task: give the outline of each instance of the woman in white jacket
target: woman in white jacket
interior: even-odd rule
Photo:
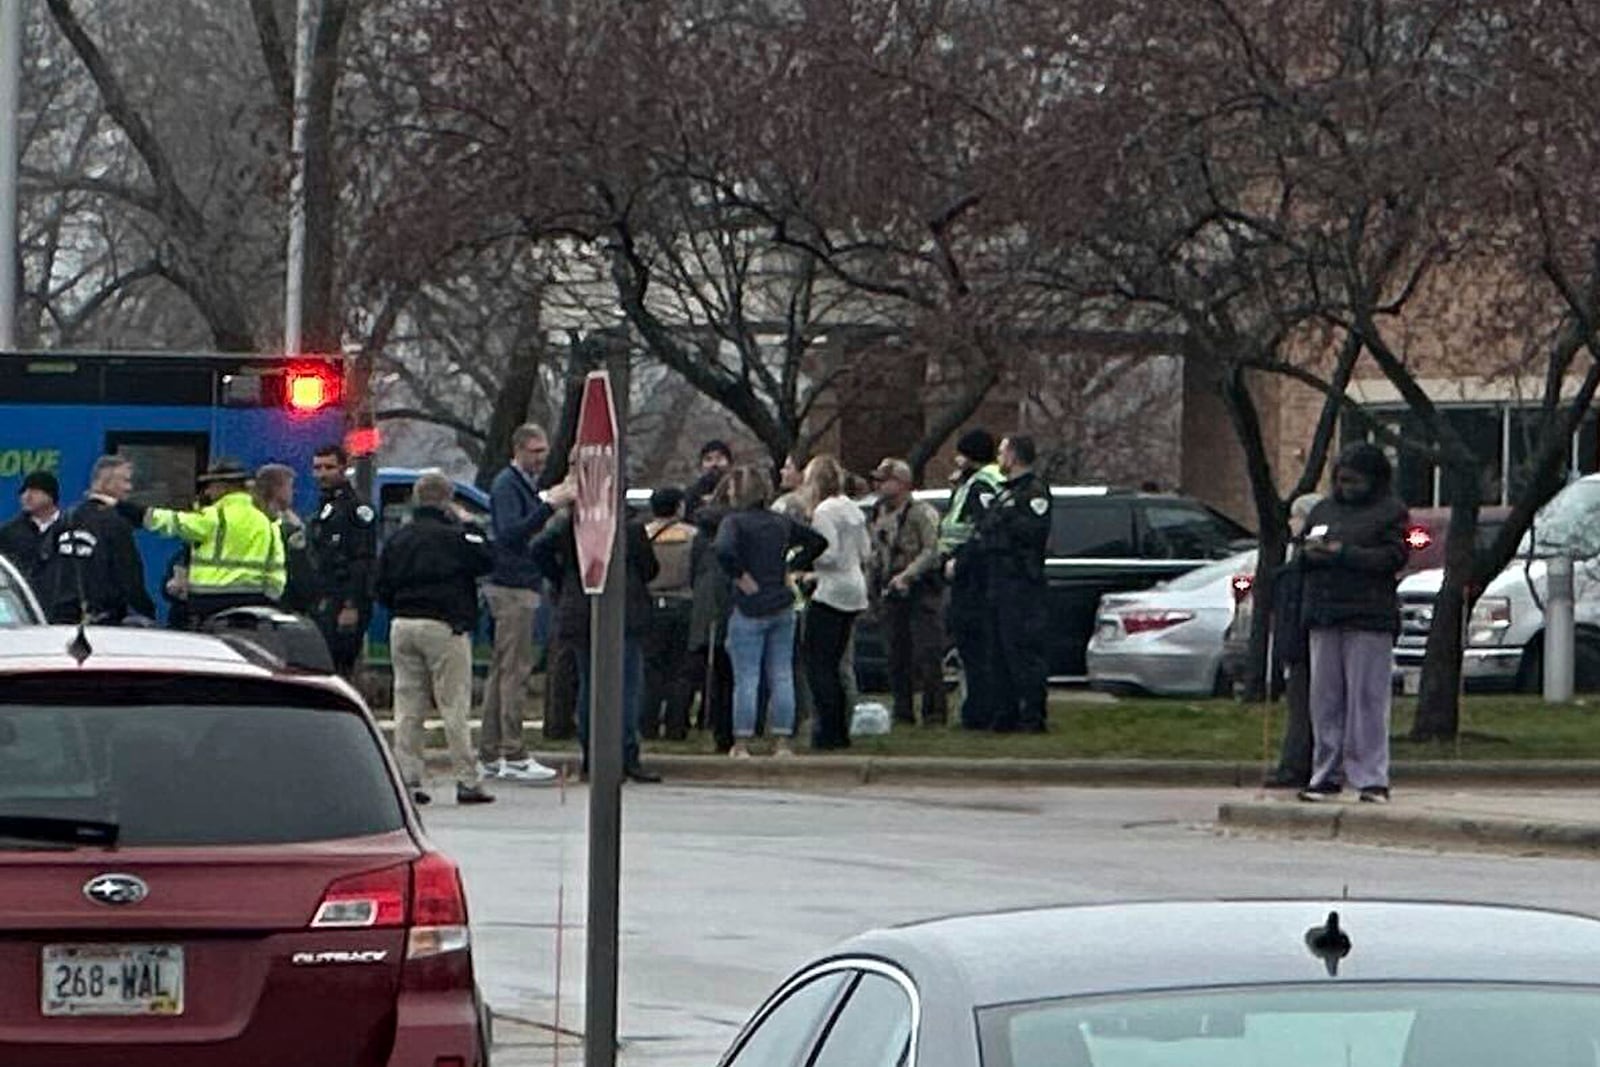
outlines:
[[[843,749],[849,745],[849,711],[840,672],[856,618],[869,607],[866,568],[872,551],[865,517],[860,507],[843,493],[845,473],[835,457],[824,455],[813,459],[806,469],[806,488],[814,504],[812,527],[827,540],[829,547],[813,564],[815,586],[807,611],[805,654],[814,707],[813,749]]]

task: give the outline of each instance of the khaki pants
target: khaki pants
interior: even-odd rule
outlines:
[[[393,671],[396,753],[406,783],[417,787],[424,780],[424,719],[434,710],[442,717],[455,778],[463,786],[477,785],[478,773],[472,750],[469,717],[471,702],[471,635],[453,632],[447,623],[431,619],[397,618],[392,623],[390,640]]]
[[[485,687],[479,753],[485,764],[501,759],[519,761],[528,758],[523,733],[524,705],[534,666],[533,630],[539,595],[535,591],[486,584],[484,593],[494,624],[493,658]]]

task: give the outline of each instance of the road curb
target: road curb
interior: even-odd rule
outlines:
[[[1391,845],[1420,845],[1451,849],[1482,849],[1530,854],[1559,854],[1592,858],[1600,857],[1600,822],[1562,821],[1352,806],[1341,803],[1305,805],[1269,801],[1224,803],[1219,807],[1217,823],[1224,829],[1268,833],[1300,838]]]
[[[946,757],[802,755],[791,759],[755,758],[737,761],[726,756],[653,753],[646,749],[644,762],[670,780],[713,784],[786,787],[899,784],[954,787],[984,785],[1081,787],[1256,788],[1264,774],[1259,764],[1227,761],[1187,760],[954,758]],[[1394,779],[1401,785],[1480,787],[1500,786],[1583,787],[1600,785],[1600,761],[1401,762],[1393,767]],[[567,766],[575,778],[579,768],[579,756],[572,750],[535,751],[536,758],[551,766]],[[443,748],[442,731],[429,731],[429,744]],[[430,767],[445,767],[441,753],[434,753]],[[1285,805],[1289,811],[1319,810]]]

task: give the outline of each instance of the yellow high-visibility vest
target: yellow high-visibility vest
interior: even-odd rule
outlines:
[[[192,546],[188,575],[190,595],[223,594],[261,594],[275,600],[282,596],[287,581],[286,558],[280,525],[258,507],[249,493],[242,490],[230,493],[201,510],[191,512],[151,507],[145,515],[145,527],[154,532],[182,539]]]

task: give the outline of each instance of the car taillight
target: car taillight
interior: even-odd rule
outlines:
[[[329,886],[310,924],[316,929],[393,928],[405,926],[410,874],[407,864],[343,878]]]
[[[1248,598],[1253,588],[1254,580],[1253,575],[1241,574],[1233,577],[1231,581],[1231,586],[1235,603],[1239,603]]]
[[[466,900],[458,869],[450,860],[436,853],[429,853],[411,865],[411,925],[408,936],[404,983],[408,990],[471,989],[473,981]]]
[[[1195,617],[1192,612],[1169,610],[1165,611],[1132,611],[1120,613],[1120,618],[1125,632],[1130,635],[1164,630],[1191,620]]]
[[[1414,525],[1408,529],[1405,535],[1406,544],[1411,550],[1419,552],[1428,549],[1433,543],[1434,539],[1432,533],[1426,526]]]

